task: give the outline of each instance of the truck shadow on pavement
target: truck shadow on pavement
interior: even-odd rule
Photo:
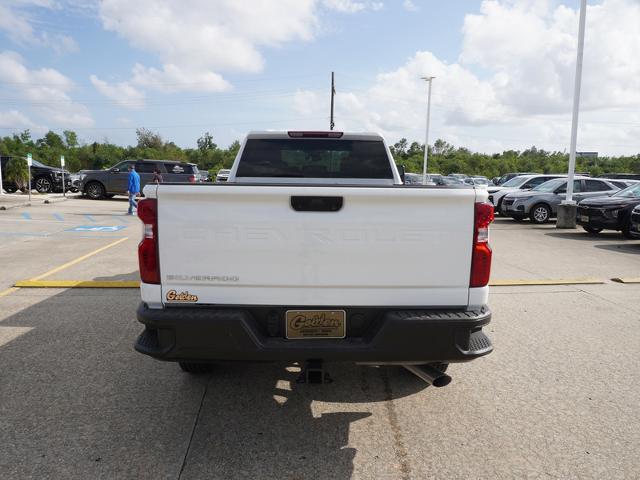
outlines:
[[[244,364],[218,365],[212,374],[197,376],[182,373],[176,364],[156,361],[133,351],[132,343],[143,327],[134,318],[139,295],[137,290],[99,289],[74,289],[55,294],[44,290],[21,290],[1,301],[11,301],[13,313],[2,320],[0,327],[29,327],[32,329],[0,346],[0,478],[334,478],[351,478],[356,449],[349,447],[350,426],[372,416],[385,425],[383,431],[394,429],[392,417],[386,414],[392,399],[422,391],[426,385],[400,368],[379,368],[338,365],[327,366],[335,381],[325,385],[296,384],[298,374],[290,364]],[[366,453],[365,458],[373,458],[377,449],[387,449],[393,435],[381,435],[366,442],[375,451]],[[394,466],[379,465],[378,470]]]

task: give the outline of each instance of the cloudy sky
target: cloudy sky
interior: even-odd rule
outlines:
[[[336,129],[379,131],[392,143],[403,137],[424,142],[427,85],[419,77],[434,75],[431,138],[443,138],[456,145],[488,153],[534,146],[552,150],[568,150],[578,22],[578,0],[331,0],[0,0],[0,135],[30,129],[36,134],[74,128],[84,142],[108,140],[123,145],[135,143],[135,127],[146,126],[182,146],[193,146],[203,132],[210,131],[219,145],[225,146],[251,129],[324,129],[328,128],[330,71],[336,74]],[[614,154],[640,153],[640,0],[590,0],[588,9],[578,150]]]

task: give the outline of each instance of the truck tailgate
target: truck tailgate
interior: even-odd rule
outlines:
[[[387,187],[219,185],[182,185],[160,184],[157,189],[159,250],[163,301],[170,303],[185,300],[202,304],[315,306],[466,306],[468,302],[475,192],[471,189]],[[343,197],[343,207],[337,211],[296,211],[291,206],[291,196]]]

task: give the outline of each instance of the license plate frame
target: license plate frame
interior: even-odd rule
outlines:
[[[582,222],[588,223],[589,221],[589,216],[585,215],[580,215],[579,219],[580,219],[581,223]]]
[[[303,309],[299,310],[287,310],[285,313],[285,338],[293,340],[316,339],[342,339],[346,337],[346,311],[338,309]]]

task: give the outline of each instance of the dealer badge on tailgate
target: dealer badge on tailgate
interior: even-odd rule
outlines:
[[[346,334],[346,314],[344,310],[291,310],[286,312],[286,337],[290,339],[313,338],[344,338]]]
[[[182,292],[178,292],[175,290],[169,290],[166,294],[166,300],[170,302],[175,302],[194,303],[198,301],[198,296],[192,294],[187,291]]]

